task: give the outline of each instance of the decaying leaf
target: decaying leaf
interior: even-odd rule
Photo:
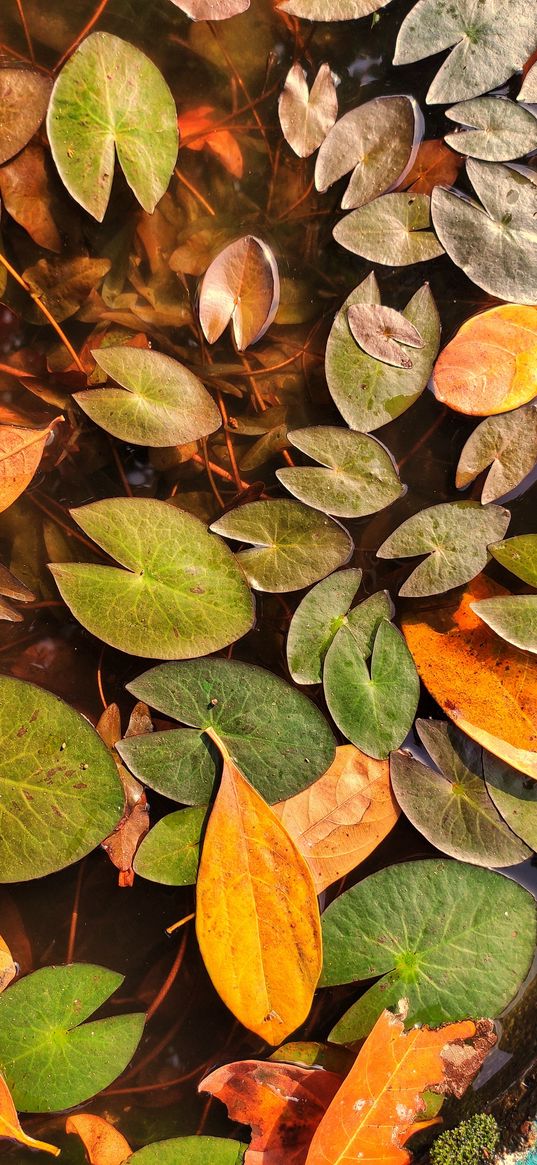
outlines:
[[[250,5],[250,0],[171,0],[172,3],[192,19],[197,21],[208,20],[224,20],[246,11]]]
[[[412,160],[421,117],[417,105],[410,96],[380,96],[351,110],[336,122],[321,146],[315,168],[315,186],[322,193],[352,169],[352,175],[341,202],[342,208],[348,210],[364,205],[390,189],[401,177]]]
[[[120,712],[117,704],[111,704],[103,713],[96,727],[98,733],[113,753],[125,796],[125,806],[123,815],[115,830],[102,843],[102,847],[108,855],[113,864],[119,871],[119,887],[131,887],[134,881],[133,861],[138,848],[149,829],[149,806],[143,786],[123,765],[116,751],[116,745],[121,739],[121,723]],[[139,701],[132,711],[124,738],[142,735],[152,732],[153,728],[147,705]]]
[[[199,310],[200,321],[207,341],[212,344],[217,341],[231,321],[237,348],[242,351],[259,340],[265,333],[274,319],[278,308],[280,291],[278,268],[272,251],[263,241],[250,234],[225,247],[211,263],[203,278],[200,291]]]
[[[31,1149],[43,1151],[57,1157],[60,1151],[57,1147],[39,1140],[34,1139],[23,1132],[18,1117],[9,1089],[3,1075],[0,1072],[0,1139],[8,1139]]]
[[[30,144],[16,157],[8,163],[0,167],[0,192],[6,210],[28,233],[38,245],[57,252],[61,250],[61,238],[51,211],[51,197],[43,147],[38,144]]]
[[[10,949],[1,935],[0,938],[0,993],[6,989],[18,973],[18,969],[17,965],[14,961]]]
[[[537,307],[506,303],[472,317],[465,322],[437,359],[433,374],[433,388],[438,399],[457,411],[472,415],[488,416],[508,412],[532,400],[537,394]]]
[[[329,64],[321,64],[310,91],[308,87],[305,70],[298,61],[294,63],[288,74],[278,104],[280,124],[286,141],[298,156],[304,158],[309,157],[321,145],[337,118],[338,106],[337,93]]]
[[[90,257],[82,255],[71,259],[56,258],[52,259],[39,259],[36,264],[24,270],[24,278],[33,292],[37,294],[57,321],[61,322],[74,314],[86,300],[90,293],[104,278],[111,266],[110,260]],[[32,307],[32,322],[42,324],[47,322],[37,307]]]
[[[107,1120],[99,1116],[87,1113],[77,1113],[68,1117],[66,1123],[66,1132],[78,1135],[84,1146],[89,1165],[122,1165],[131,1156],[132,1151],[124,1136]]]
[[[430,139],[421,142],[419,146],[413,163],[401,182],[398,183],[398,188],[415,193],[431,194],[435,185],[450,186],[454,183],[463,164],[463,159],[453,150],[445,146],[442,139]]]
[[[213,106],[207,105],[202,105],[194,109],[182,114],[178,117],[178,124],[181,141],[186,138],[185,147],[194,151],[201,151],[206,147],[217,157],[228,172],[237,179],[243,176],[244,162],[241,149],[234,135],[224,127],[219,129],[214,127],[214,123],[219,120],[217,112]],[[214,247],[214,238],[213,233],[209,231],[209,239]],[[191,135],[195,135],[189,142]]]
[[[30,429],[7,425],[0,426],[0,512],[8,508],[28,486],[39,464],[46,444],[53,427],[54,422],[43,429]]]
[[[0,563],[0,618],[12,622],[22,622],[23,616],[7,599],[13,599],[17,601],[26,603],[35,600],[35,595],[18,579],[4,566]]]
[[[45,74],[39,71],[18,66],[0,67],[0,164],[7,161],[21,150],[27,144],[39,127],[45,116],[52,88],[52,82]]]
[[[333,232],[334,238],[345,248],[372,262],[392,266],[405,266],[430,260],[443,255],[444,248],[431,229],[430,196],[422,194],[390,193],[381,196],[353,211],[337,224]]]
[[[416,327],[406,319],[404,315],[394,309],[380,305],[362,303],[351,305],[348,310],[348,320],[350,329],[356,341],[365,353],[387,364],[408,369],[412,368],[413,364],[412,358],[405,348],[424,348],[424,341]]]
[[[534,404],[528,404],[508,413],[486,417],[471,434],[463,447],[456,470],[456,485],[459,490],[465,488],[484,470],[490,466],[483,488],[481,499],[482,504],[493,502],[503,497],[520,485],[532,471],[537,463],[537,410]]]

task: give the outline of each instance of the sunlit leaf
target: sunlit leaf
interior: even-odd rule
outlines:
[[[277,470],[275,475],[285,488],[301,501],[317,510],[340,517],[361,517],[381,510],[402,496],[406,488],[401,483],[392,458],[387,449],[373,437],[334,426],[311,426],[304,429],[288,431],[288,438],[292,445],[327,468],[300,467]]]
[[[178,138],[175,103],[169,88],[160,72],[149,58],[133,45],[107,32],[94,32],[83,41],[64,66],[55,83],[47,114],[47,130],[53,156],[61,178],[73,198],[98,221],[102,221],[109,201],[114,171],[115,151],[128,184],[145,210],[150,214],[166,190],[177,158]]]
[[[178,116],[180,140],[192,138],[184,142],[184,147],[194,151],[200,151],[206,147],[218,158],[227,171],[235,177],[241,178],[244,170],[244,162],[241,149],[234,135],[224,127],[219,129],[213,125],[221,119],[213,106],[203,105]],[[202,232],[210,245],[210,249],[214,249],[215,235],[213,231]],[[205,270],[207,262],[199,270],[191,273],[200,274]],[[181,269],[169,260],[173,270]],[[178,259],[177,249],[174,253],[176,265]],[[185,244],[183,251],[187,250]]]
[[[295,62],[288,73],[278,106],[280,122],[285,139],[295,153],[302,158],[309,157],[321,144],[336,120],[338,109],[338,97],[329,64],[321,64],[310,92],[305,71],[299,62]]]
[[[537,534],[526,534],[508,539],[490,547],[491,554],[504,567],[523,581],[532,586],[537,588]]]
[[[359,19],[374,13],[388,4],[391,0],[285,0],[282,4],[277,1],[278,7],[289,14],[311,20],[320,21],[346,20]]]
[[[273,253],[266,243],[252,235],[247,235],[225,247],[209,266],[202,280],[199,299],[199,318],[206,340],[212,344],[218,340],[227,326],[231,322],[237,348],[242,351],[259,340],[265,333],[273,321],[278,309],[280,290],[278,268]]]
[[[528,110],[505,97],[497,96],[482,96],[456,105],[446,111],[446,116],[466,128],[461,132],[446,134],[445,141],[456,150],[471,157],[497,162],[508,161],[522,157],[537,149],[537,118]]]
[[[537,851],[537,783],[529,778],[523,776],[509,765],[485,751],[483,755],[484,763],[484,774],[488,792],[502,817],[517,836],[521,838],[533,851]]]
[[[131,1155],[131,1149],[128,1143],[118,1129],[108,1121],[97,1115],[77,1113],[68,1117],[66,1123],[66,1133],[78,1135],[83,1143],[89,1165],[122,1165]]]
[[[517,98],[517,100],[529,103],[533,103],[537,102],[537,62],[529,70],[526,75]]]
[[[21,151],[36,132],[45,116],[52,88],[52,81],[44,73],[24,67],[8,66],[0,69],[0,165]]]
[[[455,181],[463,163],[463,159],[452,150],[445,146],[442,139],[431,139],[420,142],[415,159],[410,169],[397,187],[415,193],[431,194],[435,185],[451,186]]]
[[[393,266],[404,266],[431,260],[443,254],[444,248],[431,230],[430,199],[426,194],[392,193],[383,195],[353,211],[337,224],[333,232],[334,237],[343,247],[373,262]]]
[[[287,660],[291,676],[297,684],[315,684],[321,682],[324,657],[338,629],[345,621],[345,617],[360,585],[362,570],[351,568],[333,574],[308,591],[298,606],[290,623],[287,642]]]
[[[356,304],[348,308],[348,323],[354,338],[364,352],[376,359],[394,366],[410,369],[413,364],[411,356],[405,348],[424,348],[424,341],[415,327],[399,312],[392,308],[371,304]]]
[[[485,623],[503,639],[519,648],[535,653],[537,652],[537,595],[505,595],[478,601],[472,604],[472,608]]]
[[[199,857],[200,836],[207,810],[203,807],[183,809],[165,816],[153,827],[141,844],[134,859],[134,869],[137,874],[151,881],[167,885],[180,886],[193,885],[196,880]]]
[[[355,108],[343,116],[331,130],[320,149],[316,164],[315,179],[317,189],[323,192],[344,175],[353,172],[341,203],[342,208],[349,210],[363,205],[385,192],[401,177],[412,157],[419,120],[419,111],[414,101],[406,96],[378,97]]]
[[[58,1157],[60,1150],[52,1145],[35,1139],[23,1132],[18,1117],[12,1098],[5,1080],[0,1073],[0,1139],[8,1139],[31,1149],[44,1151]]]
[[[0,993],[6,989],[16,976],[18,972],[17,964],[14,961],[10,950],[4,939],[0,935]]]
[[[52,425],[38,429],[30,429],[9,425],[0,425],[0,512],[8,508],[28,486],[39,464],[46,444],[52,429]]]
[[[128,1165],[242,1165],[246,1146],[235,1140],[202,1136],[191,1136],[171,1139],[153,1143],[137,1151],[129,1160]]]
[[[37,263],[24,271],[24,278],[33,292],[37,293],[42,301],[56,320],[61,322],[76,313],[89,295],[102,281],[110,269],[110,260],[81,255],[73,258],[56,257],[48,259],[39,259]],[[46,319],[38,308],[32,304],[28,314],[33,323],[46,324]]]
[[[532,400],[537,394],[537,307],[514,304],[504,304],[467,319],[439,357],[433,371],[433,388],[438,399],[458,411],[473,415],[488,415],[507,412]]]
[[[503,497],[522,483],[537,463],[537,409],[531,404],[499,416],[488,417],[477,426],[464,445],[457,465],[456,484],[458,489],[463,489],[485,469],[491,467],[484,483],[481,499],[483,505]]]
[[[51,211],[51,195],[43,147],[37,144],[31,144],[10,162],[0,167],[0,191],[5,209],[28,233],[38,245],[59,252],[62,245],[60,236]]]
[[[193,20],[221,20],[230,18],[247,10],[250,5],[250,0],[171,0],[171,2]]]

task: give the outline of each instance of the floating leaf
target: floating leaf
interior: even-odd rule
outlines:
[[[159,501],[147,498],[111,498],[87,505],[72,512],[79,526],[108,554],[116,559],[124,569],[89,563],[64,563],[51,566],[59,591],[76,618],[93,634],[122,651],[148,658],[188,658],[218,650],[246,633],[253,621],[252,596],[234,557],[223,542],[210,534],[202,523],[192,515]]]
[[[529,103],[533,103],[537,102],[537,62],[528,70],[517,98],[518,101],[523,101]]]
[[[0,1139],[6,1138],[31,1149],[47,1152],[54,1156],[58,1156],[60,1151],[57,1147],[39,1140],[34,1139],[23,1132],[18,1117],[12,1098],[5,1080],[0,1073]]]
[[[416,726],[420,737],[437,769],[432,768],[405,751],[392,753],[390,764],[392,786],[399,805],[414,826],[440,851],[460,860],[481,866],[498,867],[513,865],[530,857],[530,852],[502,819],[487,791],[484,779],[482,749],[454,727],[442,722],[418,720]]]
[[[466,441],[459,459],[456,475],[457,489],[463,489],[485,469],[491,466],[483,487],[481,498],[482,504],[498,500],[521,484],[537,463],[537,409],[530,404],[503,415],[488,417],[482,421]]]
[[[321,682],[324,657],[336,633],[345,621],[345,617],[360,585],[362,570],[351,568],[333,574],[320,582],[307,593],[298,605],[290,623],[287,644],[287,660],[291,676],[297,684],[316,684]]]
[[[512,168],[497,164],[469,159],[466,164],[467,174],[483,206],[465,196],[436,186],[432,195],[432,217],[435,230],[443,246],[452,260],[477,285],[498,298],[521,304],[535,304],[537,297],[537,265],[534,259],[534,249],[537,238],[535,222],[535,185],[528,176]]]
[[[273,321],[278,310],[280,291],[278,268],[273,253],[266,243],[252,235],[248,235],[226,246],[209,266],[202,280],[199,299],[199,318],[206,339],[211,345],[217,341],[231,321],[236,347],[241,351],[254,344],[263,336]]]
[[[145,210],[151,214],[166,191],[177,157],[178,139],[176,107],[171,93],[161,73],[149,58],[133,45],[107,32],[95,32],[85,38],[64,66],[55,83],[47,113],[47,130],[53,157],[61,178],[73,198],[98,221],[102,221],[110,198],[114,169],[115,151],[128,184]]]
[[[308,86],[305,71],[299,62],[295,62],[287,75],[284,87],[279,99],[278,109],[280,122],[285,139],[295,153],[302,158],[310,157],[321,144],[337,119],[338,101],[336,89],[329,64],[321,64],[310,92]]]
[[[394,65],[407,65],[454,46],[431,84],[426,99],[429,104],[444,104],[477,96],[501,85],[522,68],[537,46],[534,15],[524,0],[510,0],[508,22],[503,0],[492,0],[476,10],[474,0],[455,0],[447,5],[436,0],[419,0],[401,24],[394,56]]]
[[[307,789],[275,807],[275,811],[310,867],[318,894],[361,864],[386,837],[398,820],[398,809],[390,788],[389,767],[386,761],[373,760],[350,744],[336,749],[336,759],[326,773]]]
[[[506,595],[482,600],[472,604],[472,608],[485,623],[503,639],[526,651],[537,652],[537,595]]]
[[[433,372],[433,386],[437,398],[457,411],[472,415],[488,415],[507,412],[532,400],[537,394],[537,307],[514,304],[504,304],[468,319],[439,356]]]
[[[239,551],[236,557],[250,584],[256,591],[285,592],[307,587],[330,574],[349,560],[353,549],[353,543],[349,534],[339,523],[296,501],[279,499],[248,503],[230,511],[210,526],[212,531],[232,540],[253,543],[253,548]]]
[[[56,320],[61,322],[76,313],[89,295],[102,281],[109,271],[111,266],[110,260],[81,255],[73,258],[65,259],[61,257],[42,259],[24,271],[24,278],[29,287],[42,301]],[[32,323],[46,324],[46,316],[33,304],[29,314]]]
[[[311,20],[320,21],[328,21],[360,19],[377,11],[388,4],[391,0],[286,0],[278,5],[278,9],[289,14]]]
[[[192,19],[197,21],[206,20],[221,20],[230,18],[247,10],[250,5],[250,0],[171,0],[172,3]]]
[[[526,890],[502,875],[474,866],[442,858],[394,865],[369,876],[330,905],[323,916],[325,955],[322,984],[329,985],[384,976],[355,1003],[330,1034],[331,1041],[347,1043],[359,1040],[369,1032],[383,1008],[395,1006],[402,997],[409,1001],[408,1026],[418,1023],[436,1024],[469,1014],[497,1016],[516,994],[528,971],[533,955],[536,931],[535,901]]]
[[[348,308],[348,323],[355,340],[366,353],[376,359],[394,366],[408,369],[412,368],[412,358],[401,346],[416,348],[424,348],[424,342],[416,328],[399,312],[394,309],[372,304],[356,304]]]
[[[445,112],[447,117],[465,127],[473,127],[446,135],[445,141],[456,150],[471,157],[494,162],[508,161],[522,157],[537,149],[537,118],[528,110],[501,96],[482,96],[456,105]]]
[[[537,534],[526,534],[508,539],[490,547],[491,554],[504,567],[523,581],[532,586],[537,588]]]
[[[350,633],[361,656],[366,660],[371,655],[376,635],[382,620],[393,620],[394,610],[388,591],[379,591],[369,596],[350,611],[345,622],[345,626]]]
[[[10,950],[4,939],[0,935],[0,993],[6,989],[16,976],[18,972],[17,964],[14,961]]]
[[[443,254],[444,249],[430,228],[430,197],[422,194],[391,193],[375,199],[353,211],[339,222],[334,229],[333,236],[340,245],[372,262],[393,266],[406,266],[433,259]]]
[[[0,191],[6,211],[23,227],[38,245],[59,252],[62,245],[58,229],[51,212],[51,197],[43,147],[37,144],[32,144],[10,162],[0,168]]]
[[[505,763],[485,751],[483,755],[485,780],[488,792],[502,817],[517,836],[521,838],[533,851],[537,851],[537,783],[529,778],[525,777]]]
[[[401,484],[392,456],[379,441],[367,435],[332,426],[312,426],[288,432],[288,440],[300,451],[328,468],[286,468],[275,471],[279,481],[302,502],[320,511],[340,517],[362,517],[381,510],[402,496],[406,488]]]
[[[108,1121],[99,1116],[91,1114],[73,1114],[66,1119],[66,1133],[80,1136],[85,1149],[89,1165],[123,1165],[127,1158],[131,1158],[131,1149],[128,1143],[121,1133]]]
[[[32,479],[41,459],[44,449],[53,427],[52,423],[45,428],[34,429],[22,428],[12,425],[0,425],[0,512],[8,508],[24,491]]]
[[[75,393],[74,397],[87,415],[104,429],[123,441],[155,447],[190,444],[214,432],[221,426],[221,415],[215,403],[198,378],[184,366],[164,354],[147,349],[137,349],[124,346],[114,346],[95,350],[92,355],[109,377],[123,387],[96,388]]]
[[[356,343],[349,327],[348,310],[356,304],[380,304],[380,294],[375,276],[371,275],[353,291],[337,314],[327,342],[325,369],[329,390],[338,409],[351,428],[364,432],[375,430],[404,413],[422,393],[429,380],[440,341],[440,322],[436,306],[428,285],[424,284],[408,303],[402,314],[418,330],[424,341],[424,347],[413,353],[413,369],[399,369],[385,364],[364,353]]]
[[[22,583],[5,567],[0,563],[0,619],[4,619],[12,622],[20,622],[24,618],[12,604],[7,602],[4,596],[11,599],[26,603],[33,601],[36,597],[31,590]]]
[[[76,1106],[109,1085],[127,1066],[140,1040],[145,1018],[142,1014],[128,1014],[84,1023],[122,984],[123,976],[103,968],[87,964],[70,964],[63,966],[45,967],[25,977],[0,996],[0,1065],[18,1109],[34,1112],[52,1112]]]
[[[359,106],[343,116],[331,130],[320,149],[316,164],[315,177],[316,188],[323,193],[344,175],[353,172],[341,203],[342,208],[349,210],[363,205],[378,197],[396,183],[407,167],[412,157],[420,116],[418,108],[412,98],[405,96],[389,96],[376,98]]]
[[[431,194],[436,185],[451,186],[455,181],[463,163],[463,159],[444,144],[442,139],[430,139],[421,142],[418,148],[416,156],[410,169],[404,176],[403,180],[398,183],[398,188],[414,193]]]
[[[246,1146],[234,1140],[202,1136],[191,1136],[171,1139],[150,1144],[139,1150],[129,1159],[128,1165],[242,1165]]]
[[[41,72],[20,66],[7,66],[0,69],[0,164],[6,162],[26,146],[38,129],[45,116],[52,88],[52,83],[49,77]]]
[[[134,859],[134,869],[137,874],[149,880],[167,885],[180,886],[193,885],[196,880],[199,857],[200,836],[207,811],[206,807],[184,809],[166,815],[154,826],[142,842]]]
[[[192,151],[200,151],[207,147],[219,160],[229,173],[238,178],[243,177],[244,165],[242,151],[233,133],[224,128],[214,128],[215,123],[221,119],[213,106],[203,105],[178,116],[178,122],[181,144]],[[187,269],[174,266],[179,256],[176,248],[174,264],[169,260],[173,270]],[[210,231],[208,237],[211,247],[214,247],[214,232]],[[200,274],[204,272],[207,262],[199,270],[191,273]],[[190,137],[192,140],[182,141]]]

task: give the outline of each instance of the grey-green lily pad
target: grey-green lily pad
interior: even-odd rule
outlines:
[[[284,0],[283,4],[279,2],[278,8],[288,14],[314,21],[332,21],[360,19],[376,12],[387,5],[391,0]]]
[[[505,595],[474,602],[469,605],[490,628],[502,638],[515,646],[533,653],[537,653],[537,595]]]
[[[254,616],[253,597],[235,558],[221,539],[210,534],[202,522],[192,515],[160,501],[146,498],[112,498],[89,504],[71,512],[78,524],[102,549],[119,563],[121,568],[91,563],[63,563],[50,566],[60,593],[70,609],[86,629],[110,645],[133,655],[164,659],[190,658],[218,650],[244,635],[252,625]]]
[[[0,734],[3,742],[0,763],[0,881],[16,882],[45,876],[79,860],[101,843],[118,825],[124,811],[124,794],[112,756],[92,726],[83,716],[43,688],[6,676],[0,676]]]
[[[517,98],[518,101],[530,103],[537,103],[537,63],[534,63],[526,75]]]
[[[492,555],[500,564],[527,584],[537,588],[537,534],[527,534],[514,537],[490,546],[489,548]]]
[[[393,367],[368,355],[358,346],[349,327],[348,312],[350,307],[357,304],[380,304],[380,293],[375,277],[373,273],[353,291],[337,314],[327,342],[325,368],[329,391],[340,413],[351,428],[364,432],[373,431],[404,413],[419,397],[428,383],[440,345],[440,320],[429,286],[425,283],[409,301],[402,314],[413,324],[424,340],[424,347],[413,351],[413,367],[409,369]]]
[[[127,1014],[86,1022],[122,984],[123,976],[101,967],[88,964],[69,964],[43,968],[19,980],[0,996],[0,1069],[6,1080],[17,1109],[28,1112],[55,1112],[81,1104],[105,1088],[122,1073],[133,1056],[142,1034],[145,1017],[142,1013]]]
[[[53,157],[63,182],[74,199],[98,221],[102,221],[109,201],[114,171],[115,151],[128,184],[145,210],[150,214],[167,189],[177,158],[178,143],[177,112],[171,92],[161,73],[150,59],[133,45],[107,32],[96,32],[87,37],[69,59],[56,80],[47,113],[47,130]]]
[[[191,1136],[171,1139],[150,1144],[134,1153],[128,1160],[128,1165],[242,1165],[245,1151],[247,1146],[235,1140],[203,1136]]]
[[[433,859],[398,864],[375,873],[339,897],[323,914],[324,962],[322,984],[333,985],[383,976],[344,1016],[330,1034],[331,1041],[345,1043],[364,1038],[384,1008],[394,1007],[402,997],[409,1001],[408,1025],[422,1023],[433,1026],[471,1016],[497,1016],[515,995],[531,967],[536,939],[536,907],[532,895],[507,877],[479,867],[446,859]]]
[[[426,100],[430,104],[445,104],[475,97],[501,85],[522,68],[537,46],[535,13],[525,0],[509,0],[508,11],[503,0],[487,0],[476,5],[475,0],[418,0],[401,25],[395,49],[394,65],[406,65],[451,48],[451,52],[437,73],[429,89]]]
[[[470,435],[462,450],[456,472],[456,484],[458,489],[462,489],[475,480],[478,475],[489,466],[491,467],[484,484],[480,500],[484,504],[496,501],[514,490],[532,471],[537,463],[537,408],[531,403],[511,412],[485,418]]]
[[[408,96],[388,96],[375,98],[346,113],[331,129],[320,148],[316,163],[315,174],[316,188],[323,193],[343,176],[353,171],[350,181],[341,201],[342,208],[350,210],[363,205],[387,191],[397,182],[412,161],[421,118],[415,102]]]
[[[378,759],[386,758],[392,750],[399,747],[412,726],[419,698],[420,684],[414,663],[401,633],[386,619],[382,619],[375,636],[369,669],[357,642],[348,626],[340,629],[326,655],[323,680],[326,701],[331,715],[343,735],[364,753]]]
[[[393,791],[402,810],[417,830],[440,851],[459,860],[486,867],[505,867],[524,861],[532,853],[506,824],[488,793],[484,778],[482,749],[452,725],[438,721],[416,720],[416,727],[420,738],[436,768],[422,762],[406,751],[393,752],[390,761],[390,774]]]
[[[517,834],[533,851],[537,851],[537,782],[532,778],[523,775],[505,762],[484,751],[484,774],[489,794],[501,815],[513,832]]]
[[[351,212],[336,225],[333,231],[334,239],[348,250],[372,262],[390,266],[407,266],[433,259],[443,254],[445,250],[431,228],[431,200],[429,195],[406,192],[385,194]]]
[[[147,784],[175,800],[200,805],[209,801],[219,763],[207,734],[208,729],[217,734],[248,779],[268,801],[273,802],[292,796],[314,781],[327,770],[335,757],[335,741],[325,717],[305,695],[264,669],[242,662],[213,658],[158,666],[148,671],[128,686],[130,692],[162,713],[191,727],[126,738],[117,745],[122,758],[134,774]]]
[[[406,490],[399,478],[395,464],[389,452],[379,441],[368,435],[332,426],[313,426],[287,433],[291,445],[328,468],[295,467],[276,470],[276,476],[283,485],[302,502],[322,512],[340,517],[362,517],[383,509],[402,496]]]
[[[436,186],[432,195],[432,216],[436,232],[450,258],[478,286],[500,299],[522,304],[534,304],[537,300],[537,264],[535,260],[535,248],[537,244],[537,227],[535,215],[535,185],[529,176],[507,166],[470,159],[466,164],[468,176],[482,205],[459,193]]]
[[[537,119],[529,110],[502,96],[482,96],[458,104],[446,111],[446,116],[466,128],[462,131],[445,135],[445,141],[452,148],[471,157],[489,161],[500,162],[521,158],[537,149]]]
[[[96,349],[92,354],[100,368],[121,387],[98,387],[73,394],[79,405],[88,416],[108,432],[123,441],[153,447],[167,447],[186,444],[199,440],[216,431],[221,425],[221,416],[216,404],[199,379],[185,367],[165,354],[146,349],[137,349],[123,346]]]
[[[428,554],[427,558],[417,566],[400,589],[399,594],[404,597],[416,597],[442,593],[469,581],[482,571],[489,560],[488,546],[506,532],[511,516],[508,510],[496,505],[482,506],[478,501],[461,501],[444,503],[430,507],[411,516],[388,537],[377,552],[378,557],[387,559],[411,557]]]
[[[251,586],[257,590],[281,593],[305,588],[330,574],[348,561],[353,551],[353,543],[348,531],[333,519],[297,501],[279,499],[251,502],[230,511],[211,525],[210,530],[224,538],[253,544],[252,548],[238,551],[236,557]]]
[[[199,859],[200,837],[207,810],[204,806],[200,808],[187,808],[168,814],[155,824],[143,840],[136,853],[133,864],[135,873],[151,881],[171,886],[185,886],[195,884]]]
[[[335,573],[320,582],[305,594],[292,617],[287,638],[287,660],[290,673],[295,683],[306,685],[321,683],[325,655],[336,633],[344,623],[347,613],[360,585],[362,574],[360,569],[350,568]]]

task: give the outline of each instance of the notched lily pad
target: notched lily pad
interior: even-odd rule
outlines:
[[[317,190],[324,192],[334,183],[352,170],[352,175],[341,202],[342,209],[351,210],[363,205],[387,191],[402,177],[411,164],[417,148],[417,139],[421,131],[422,119],[416,102],[408,96],[401,95],[375,98],[346,113],[332,128],[320,148],[315,170],[315,182]]]
[[[220,338],[230,321],[237,347],[241,352],[262,338],[277,314],[280,297],[280,282],[277,264],[273,253],[266,243],[252,235],[247,235],[226,246],[211,263],[202,280],[199,299],[199,318],[206,339],[211,345]]]
[[[424,348],[424,341],[417,329],[400,313],[391,308],[378,305],[356,304],[348,308],[349,327],[356,341],[367,354],[390,365],[410,369],[413,365],[412,359],[406,348]]]
[[[362,517],[381,510],[402,496],[406,488],[400,481],[395,464],[386,448],[371,436],[331,426],[313,426],[287,433],[290,444],[327,468],[295,467],[275,471],[278,480],[301,501],[314,508],[339,517]]]
[[[279,99],[278,109],[280,122],[285,139],[296,155],[302,158],[309,157],[321,144],[337,118],[338,106],[337,93],[329,64],[321,64],[310,91],[309,90],[305,71],[299,62],[295,62],[287,75],[284,87]]]
[[[372,262],[390,266],[407,266],[433,259],[443,254],[445,250],[431,228],[431,201],[428,195],[409,193],[390,193],[374,199],[345,217],[335,227],[333,233],[335,240],[348,250]]]
[[[362,570],[351,568],[331,575],[308,591],[296,609],[290,624],[287,642],[287,661],[292,678],[296,683],[305,685],[321,683],[325,655],[336,633],[344,623],[348,611],[360,585]]]
[[[468,438],[461,452],[456,473],[456,485],[459,490],[465,488],[484,470],[490,466],[483,488],[481,499],[482,504],[493,502],[503,497],[522,483],[537,463],[537,410],[532,403],[508,413],[485,418]]]
[[[446,116],[466,128],[459,132],[446,134],[445,142],[454,149],[471,157],[489,161],[500,162],[521,158],[537,149],[537,119],[531,112],[505,97],[483,96],[456,105],[446,111]]]

